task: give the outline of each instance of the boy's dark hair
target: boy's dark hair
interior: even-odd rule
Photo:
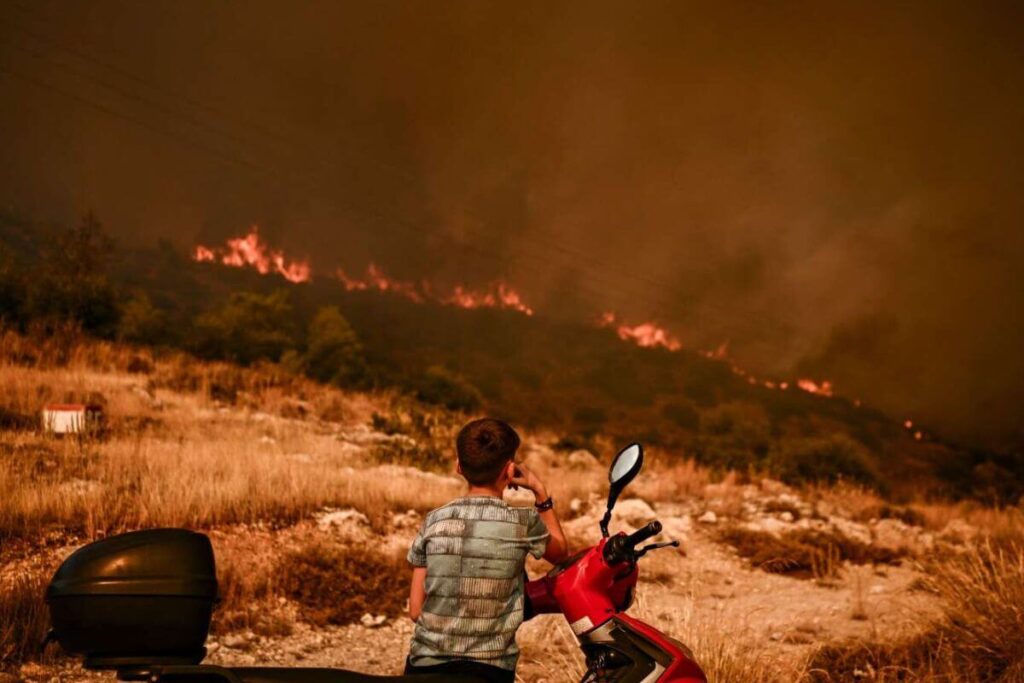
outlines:
[[[507,463],[512,460],[520,444],[520,438],[514,429],[506,422],[491,418],[482,418],[470,422],[461,429],[456,440],[457,454],[462,474],[471,485],[485,486],[494,483]]]

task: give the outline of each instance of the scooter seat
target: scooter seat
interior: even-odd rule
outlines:
[[[235,674],[242,683],[486,683],[483,679],[473,676],[445,674],[425,674],[390,676],[380,676],[327,668],[297,668],[274,667],[270,668],[230,668],[231,672]]]

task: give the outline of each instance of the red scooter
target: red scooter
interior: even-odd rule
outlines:
[[[90,544],[73,553],[57,571],[46,593],[53,625],[48,640],[57,640],[67,652],[85,655],[85,668],[116,671],[119,679],[164,683],[482,683],[472,676],[437,674],[402,676],[377,676],[327,668],[222,667],[200,664],[206,654],[204,646],[217,596],[217,583],[212,546],[205,535],[181,529],[156,529],[117,535]],[[632,534],[608,535],[611,513],[618,496],[642,468],[643,451],[636,443],[619,452],[611,466],[608,505],[601,523],[602,541],[557,565],[546,576],[526,583],[526,619],[541,613],[561,613],[568,619],[586,657],[588,670],[581,683],[706,683],[707,679],[684,644],[623,613],[631,604],[638,575],[637,561],[648,552],[677,542],[642,544],[662,530],[656,520]]]
[[[609,473],[610,487],[607,508],[600,525],[602,540],[596,545],[581,551],[554,567],[547,575],[526,584],[527,619],[539,613],[560,613],[564,615],[578,639],[587,661],[588,669],[581,683],[707,683],[707,678],[685,645],[645,623],[624,614],[632,603],[638,576],[638,560],[652,550],[678,545],[677,541],[640,545],[661,532],[662,526],[656,519],[632,534],[619,533],[609,538],[608,526],[616,500],[624,488],[641,470],[644,452],[639,444],[632,444],[617,454]]]

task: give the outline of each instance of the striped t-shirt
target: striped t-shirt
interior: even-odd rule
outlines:
[[[524,565],[527,552],[539,559],[544,553],[550,535],[534,508],[509,507],[502,499],[488,496],[466,496],[428,513],[408,553],[408,560],[412,565],[427,568],[425,587],[426,596],[421,615],[416,623],[410,647],[410,662],[415,666],[435,665],[454,659],[469,659],[507,669],[515,669],[519,653],[514,634],[523,620]]]

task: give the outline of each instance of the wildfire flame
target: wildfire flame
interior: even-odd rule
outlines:
[[[677,351],[682,349],[682,344],[677,338],[663,328],[651,322],[647,322],[632,326],[618,323],[616,316],[613,312],[606,312],[601,315],[599,323],[601,327],[608,327],[615,326],[615,330],[620,339],[632,342],[641,347],[648,348],[662,347],[670,351]]]
[[[439,292],[426,281],[416,282],[399,280],[389,277],[376,263],[370,263],[363,278],[350,277],[341,267],[334,274],[347,291],[375,291],[397,295],[417,303],[431,302],[468,309],[495,308],[514,310],[528,316],[535,313],[518,292],[504,282],[497,282],[483,289],[471,289],[458,284],[445,292]],[[311,278],[311,268],[306,261],[290,260],[279,250],[271,249],[259,236],[257,226],[253,226],[247,235],[227,240],[224,247],[216,248],[200,245],[194,247],[191,258],[197,262],[219,263],[232,267],[250,267],[262,274],[277,274],[294,283],[308,282]],[[652,321],[630,326],[620,321],[614,312],[605,312],[599,317],[598,326],[613,328],[620,339],[644,348],[661,348],[675,352],[684,348],[679,339]],[[728,363],[733,374],[743,378],[750,384],[773,390],[789,390],[790,382],[759,378],[729,361],[727,340],[713,350],[699,352],[709,359]],[[834,397],[834,389],[830,380],[796,379],[795,387],[812,394],[827,397]],[[913,429],[913,423],[908,419],[904,425],[907,430]],[[916,430],[914,438],[923,439],[923,434]]]
[[[341,268],[337,269],[336,276],[347,291],[358,291],[373,290],[396,294],[418,303],[427,301],[469,309],[484,308],[497,308],[514,310],[529,316],[533,316],[534,310],[525,303],[521,295],[505,283],[499,282],[483,290],[475,290],[459,285],[454,286],[449,293],[438,293],[426,282],[417,283],[409,281],[402,281],[388,277],[378,265],[371,263],[367,269],[366,276],[361,279],[350,276]]]
[[[800,389],[809,393],[830,397],[833,396],[833,388],[831,382],[824,380],[819,383],[813,380],[805,378],[797,379],[797,385]]]
[[[287,260],[282,251],[269,248],[259,237],[258,226],[253,225],[247,235],[229,239],[223,248],[217,249],[198,244],[193,250],[192,259],[198,262],[215,262],[219,260],[221,264],[233,267],[250,267],[262,274],[275,273],[294,283],[308,282],[311,278],[311,270],[309,264],[304,261]]]

